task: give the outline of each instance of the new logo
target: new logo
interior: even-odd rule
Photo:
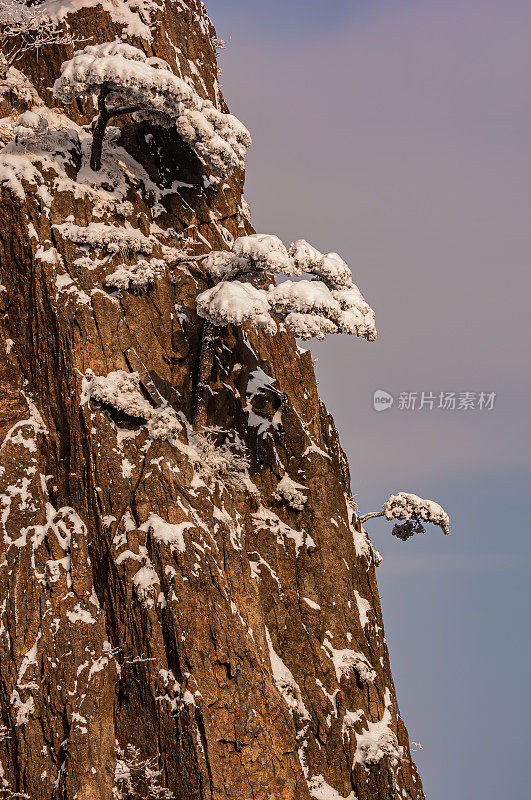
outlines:
[[[379,389],[374,391],[373,398],[373,406],[376,411],[383,411],[388,409],[392,407],[394,402],[394,397],[390,394],[384,390]]]

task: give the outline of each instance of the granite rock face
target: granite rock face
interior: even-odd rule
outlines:
[[[318,396],[311,358],[285,330],[272,337],[252,330],[224,329],[217,344],[208,417],[212,431],[194,436],[188,427],[203,324],[195,312],[195,296],[209,284],[198,262],[184,258],[229,246],[234,237],[253,231],[243,198],[243,173],[217,183],[205,180],[200,162],[172,133],[125,117],[106,135],[102,172],[89,171],[91,103],[59,108],[49,89],[72,50],[59,45],[22,58],[1,90],[0,219],[0,798],[107,800],[114,798],[177,798],[181,800],[385,800],[424,797],[398,709],[385,641],[371,544],[358,521],[350,492],[348,467],[332,420]],[[100,5],[73,3],[66,22],[78,36],[100,42],[121,38],[165,60],[201,94],[226,111],[218,86],[215,33],[202,4],[193,0],[130,3],[106,0]],[[142,418],[92,396],[94,379],[118,371],[139,373],[144,400],[154,411],[168,403],[178,414],[182,430],[165,439]],[[74,231],[94,223],[137,232],[150,242],[149,253],[82,244]],[[134,268],[143,258],[162,274],[143,291],[111,288],[107,278],[123,265]],[[29,107],[47,118],[48,130],[17,144],[13,139],[13,120]],[[276,489],[285,474],[301,486],[306,501],[293,504]]]

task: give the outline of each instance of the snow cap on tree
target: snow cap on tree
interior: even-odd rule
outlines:
[[[149,58],[139,49],[120,41],[91,45],[75,53],[73,58],[62,64],[60,77],[55,82],[53,94],[65,103],[71,103],[75,96],[90,97],[99,93],[105,102],[105,113],[109,118],[116,114],[132,113],[137,120],[149,119],[156,124],[166,127],[175,127],[182,139],[192,148],[214,175],[226,178],[234,169],[243,169],[246,149],[251,143],[250,133],[235,116],[218,111],[210,100],[203,99],[181,78],[172,73],[168,64],[160,58]]]
[[[343,333],[355,335],[373,342],[376,338],[375,317],[374,312],[365,300],[356,285],[352,284],[348,288],[337,290],[332,290],[331,294],[338,302],[341,310],[335,320]]]
[[[302,340],[308,340],[312,338],[323,340],[329,334],[334,334],[338,333],[338,326],[326,317],[313,314],[305,314],[296,312],[292,312],[286,316],[285,323],[296,337]]]
[[[328,316],[340,314],[340,304],[335,300],[327,286],[319,281],[300,280],[295,282],[289,280],[269,289],[268,296],[272,309],[280,313],[284,311],[291,311],[303,313],[320,313]]]
[[[290,245],[289,253],[294,262],[301,272],[312,272],[315,265],[319,263],[322,258],[322,253],[316,248],[303,239],[300,239]]]
[[[301,271],[296,266],[290,257],[288,251],[278,236],[266,234],[253,234],[251,235],[237,238],[233,244],[233,253],[239,257],[246,259],[259,268],[276,273],[283,273],[289,275],[300,275]]]
[[[238,281],[222,282],[200,294],[197,298],[197,310],[198,314],[217,326],[225,326],[229,324],[236,324],[240,325],[245,322],[264,328],[269,333],[274,333],[276,329],[276,324],[269,313],[269,306],[266,292],[257,288],[250,283],[243,283]]]
[[[327,254],[323,254],[303,239],[293,242],[289,249],[289,253],[293,261],[301,271],[308,272],[322,278],[331,289],[349,288],[352,284],[352,277],[350,268],[338,254],[333,252]]]
[[[412,493],[400,492],[396,495],[391,495],[383,506],[383,511],[387,519],[401,519],[407,521],[418,521],[422,520],[431,523],[440,527],[445,534],[449,534],[449,517],[440,505],[433,501],[424,499]]]
[[[249,272],[252,268],[249,262],[245,258],[240,258],[229,251],[213,251],[202,262],[205,269],[211,277],[219,279],[226,278],[244,272]]]

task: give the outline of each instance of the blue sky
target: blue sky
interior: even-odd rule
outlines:
[[[341,336],[311,345],[323,398],[334,415],[351,467],[353,489],[362,511],[376,510],[391,491],[408,490],[440,501],[452,517],[452,536],[432,535],[397,542],[384,522],[375,520],[369,529],[385,560],[378,573],[387,635],[402,712],[413,739],[424,744],[417,758],[429,800],[495,800],[528,796],[527,759],[531,714],[528,677],[531,660],[528,611],[531,550],[529,531],[529,277],[531,186],[531,108],[529,101],[531,6],[527,0],[407,0],[251,3],[244,0],[210,0],[206,5],[227,48],[222,54],[223,89],[232,111],[248,125],[255,140],[248,157],[247,194],[257,231],[279,234],[287,243],[302,236],[324,250],[338,250],[351,265],[358,284],[376,312],[380,338],[373,344]],[[391,391],[495,391],[498,398],[493,412],[386,411],[378,414],[372,408],[372,392],[379,387]]]

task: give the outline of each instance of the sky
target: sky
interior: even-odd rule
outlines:
[[[451,516],[452,533],[444,538],[438,530],[403,543],[391,537],[389,525],[378,519],[366,525],[384,560],[378,572],[388,642],[400,706],[412,739],[423,744],[416,757],[429,800],[494,800],[527,797],[531,707],[528,680],[531,663],[528,586],[531,570],[528,503],[530,481],[529,454],[529,254],[531,250],[531,105],[529,101],[531,5],[527,0],[268,0],[207,0],[207,8],[226,47],[221,54],[223,90],[232,110],[251,130],[254,142],[248,156],[246,193],[258,232],[279,234],[286,243],[304,237],[324,251],[338,251],[352,267],[355,281],[375,311],[379,337],[375,344],[343,336],[311,344],[322,396],[334,417],[350,462],[353,491],[362,513],[378,509],[390,493],[405,489],[439,501]],[[437,408],[440,392],[496,393],[493,410],[444,410]],[[372,394],[379,388],[393,395],[394,406],[376,413]],[[400,393],[417,393],[415,410],[400,408]],[[422,392],[435,395],[434,408],[417,409]]]

